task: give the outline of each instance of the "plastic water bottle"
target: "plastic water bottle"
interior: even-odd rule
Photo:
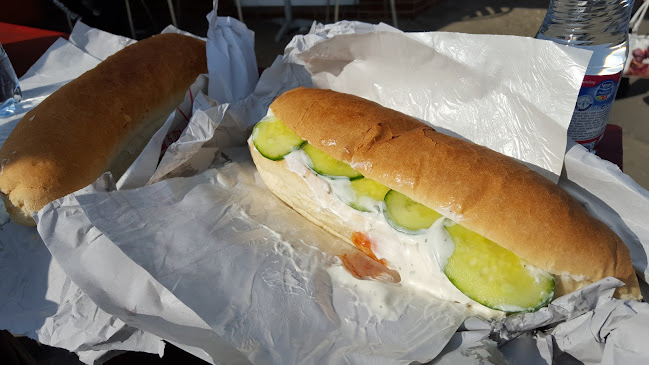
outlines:
[[[591,59],[582,84],[568,131],[568,136],[588,149],[592,151],[603,136],[615,96],[617,91],[628,52],[628,40],[629,22],[633,6],[633,0],[550,0],[548,11],[535,38],[550,40],[557,43],[593,51]]]
[[[7,117],[13,115],[15,112],[15,104],[19,102],[22,96],[18,81],[16,74],[6,53],[0,43],[0,117]]]

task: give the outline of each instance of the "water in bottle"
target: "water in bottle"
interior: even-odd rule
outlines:
[[[550,40],[560,44],[591,50],[593,53],[582,84],[568,131],[568,136],[592,151],[603,136],[628,53],[628,28],[634,0],[551,0],[546,16],[535,38]]]
[[[18,79],[9,59],[6,53],[0,44],[0,117],[7,117],[13,115],[15,112],[15,104],[21,100],[21,90],[19,86]]]

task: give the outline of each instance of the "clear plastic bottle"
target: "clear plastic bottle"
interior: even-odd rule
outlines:
[[[589,50],[593,52],[577,101],[568,132],[568,136],[592,151],[603,136],[615,96],[617,91],[628,52],[628,40],[629,22],[633,6],[633,0],[551,0],[546,16],[535,38],[550,40],[557,43]]]
[[[0,43],[0,117],[7,117],[13,115],[15,112],[15,104],[19,102],[22,96],[18,81],[16,74],[6,53]]]

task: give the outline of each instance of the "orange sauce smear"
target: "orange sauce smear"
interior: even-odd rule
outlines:
[[[339,255],[346,270],[358,279],[371,278],[393,283],[400,283],[400,276],[398,272],[387,267],[387,261],[378,259],[372,251],[371,247],[372,243],[368,236],[360,232],[354,232],[352,235],[352,242],[361,252]]]

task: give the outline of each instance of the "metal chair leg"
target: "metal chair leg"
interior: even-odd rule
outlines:
[[[292,13],[292,5],[290,0],[284,0],[284,6],[285,20],[280,29],[276,35],[275,40],[275,42],[279,43],[283,36],[287,33],[288,33],[290,27],[293,20]]]
[[[239,21],[243,22],[243,17],[242,8],[240,0],[236,0],[236,4],[238,15]]]
[[[73,29],[73,27],[72,20],[70,16],[66,14],[66,15],[68,26],[70,30],[71,33]]]
[[[398,28],[397,17],[395,0],[390,0],[390,4],[392,16],[393,26],[396,28]]]
[[[130,5],[130,1],[129,0],[125,0],[126,9],[127,13],[128,20],[131,33],[132,39],[136,39],[134,27],[133,22]]]
[[[338,22],[339,18],[339,0],[337,0],[335,1],[334,10],[334,22]]]
[[[140,3],[146,14],[149,20],[153,25],[154,29],[158,29],[158,25],[154,16],[144,0],[140,0]]]
[[[390,0],[390,5],[392,18],[393,26],[396,28],[398,28],[397,14],[396,9],[396,5],[395,0]],[[339,5],[340,1],[336,0],[335,2],[334,9],[334,22],[338,22],[339,16]]]
[[[171,18],[172,23],[176,28],[178,27],[177,23],[174,9],[172,0],[167,0],[167,2]]]
[[[330,0],[326,0],[325,11],[325,24],[329,23],[330,7]]]

